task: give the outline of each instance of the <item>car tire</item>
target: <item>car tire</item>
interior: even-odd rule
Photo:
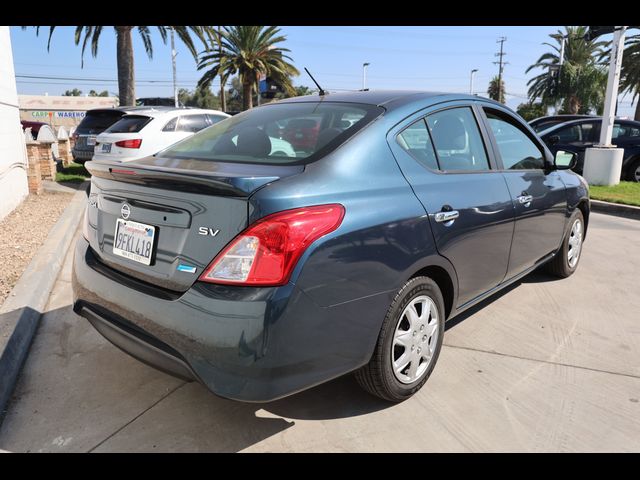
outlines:
[[[640,182],[640,158],[637,158],[631,162],[627,170],[626,176],[626,180],[634,182]]]
[[[428,379],[437,361],[443,341],[445,315],[443,295],[437,285],[430,277],[420,276],[410,280],[398,291],[385,316],[373,355],[368,364],[356,371],[355,376],[360,386],[370,393],[387,401],[397,403],[408,399],[420,389]],[[410,363],[401,372],[404,357],[405,353],[411,358]],[[408,308],[419,316],[412,316],[414,323],[410,322]],[[415,379],[412,379],[411,370],[414,366],[415,361]],[[428,359],[418,356],[422,352],[429,355]],[[400,339],[407,344],[406,348],[399,343]]]
[[[584,236],[584,218],[580,209],[576,209],[570,220],[570,226],[560,248],[552,260],[545,265],[547,272],[555,276],[562,278],[568,277],[574,273],[578,266],[581,255]],[[574,262],[572,258],[577,255]],[[573,254],[570,253],[573,249]]]

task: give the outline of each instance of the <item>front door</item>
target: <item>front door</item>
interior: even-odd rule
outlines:
[[[509,191],[501,173],[492,168],[493,163],[483,141],[474,110],[467,104],[439,110],[405,124],[402,129],[393,131],[389,138],[389,142],[402,170],[427,212],[438,252],[449,260],[455,268],[458,279],[458,307],[496,286],[504,279],[507,269],[514,223],[514,213]]]
[[[546,169],[543,148],[523,124],[508,113],[499,109],[484,107],[489,129],[492,133],[498,159],[512,199],[516,219],[508,270],[507,279],[512,277],[535,265],[541,259],[558,249],[562,239],[566,218],[567,207],[565,187],[557,171]]]

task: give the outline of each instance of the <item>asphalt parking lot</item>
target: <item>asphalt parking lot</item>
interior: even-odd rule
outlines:
[[[175,379],[137,362],[112,346],[71,310],[71,258],[68,254],[0,431],[0,449],[19,452],[196,451],[250,452],[363,451],[640,451],[640,297],[637,284],[640,267],[640,221],[593,213],[580,267],[573,277],[560,281],[537,272],[449,324],[438,366],[424,389],[400,405],[386,404],[360,390],[351,375],[270,404],[245,404],[217,398],[200,385]]]

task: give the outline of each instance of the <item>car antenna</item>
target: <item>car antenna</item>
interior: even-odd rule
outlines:
[[[304,67],[304,69],[309,76],[319,89],[319,95],[322,96],[326,95],[326,93],[318,83],[306,67]]]

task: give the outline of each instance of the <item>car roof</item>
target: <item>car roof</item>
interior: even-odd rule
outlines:
[[[167,107],[147,106],[145,107],[135,107],[135,110],[126,111],[126,115],[142,115],[154,118],[160,117],[171,116],[178,114],[201,114],[205,113],[226,116],[230,116],[222,111],[211,109],[205,109],[186,107]]]
[[[483,98],[464,94],[456,94],[445,92],[441,92],[414,90],[361,90],[359,91],[337,92],[331,92],[323,96],[315,95],[308,95],[284,99],[274,103],[286,103],[309,102],[318,101],[360,103],[381,106],[385,106],[394,103],[400,103],[404,104],[408,101],[441,96],[451,96],[455,95],[458,98],[478,99]]]
[[[558,130],[562,128],[574,125],[596,121],[601,122],[603,118],[600,116],[588,116],[590,117],[572,120],[553,125],[539,132],[540,136],[546,135],[551,132]],[[617,123],[631,124],[633,126],[640,128],[640,122],[624,118],[616,117],[613,120]]]

